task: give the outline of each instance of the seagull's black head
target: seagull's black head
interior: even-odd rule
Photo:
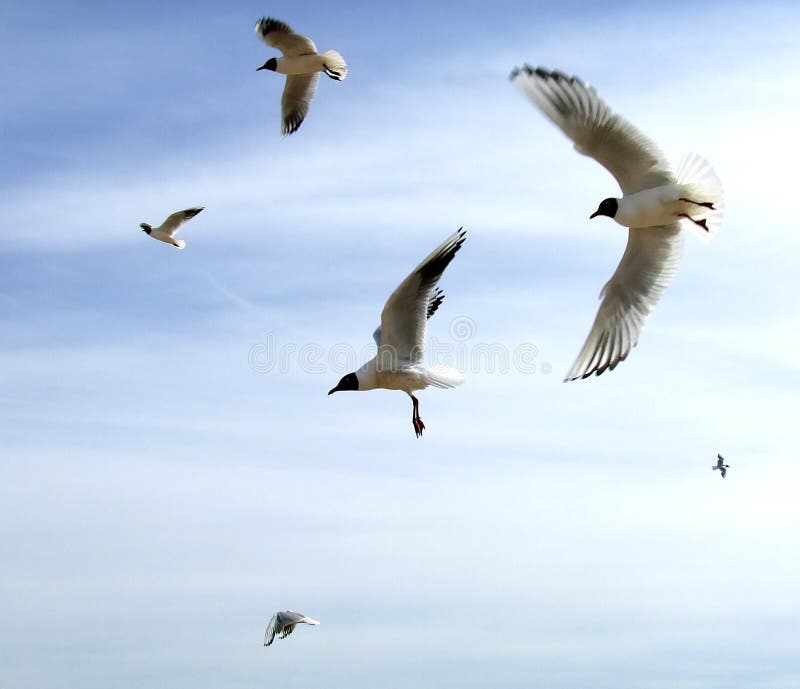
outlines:
[[[142,231],[146,232],[149,236],[153,228],[147,223],[140,223],[140,227],[142,228]]]
[[[338,391],[359,390],[358,379],[355,373],[349,373],[342,378],[336,386],[328,392],[328,395]]]
[[[277,67],[277,59],[273,57],[266,61],[265,64],[258,68],[257,67],[257,71],[267,69],[265,70],[275,71]]]
[[[606,216],[612,218],[614,218],[618,210],[619,203],[617,198],[605,198],[600,204],[598,208],[594,213],[590,215],[590,219],[600,216]]]

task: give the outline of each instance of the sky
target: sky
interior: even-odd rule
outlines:
[[[793,689],[799,686],[800,475],[794,426],[800,380],[799,214],[793,157],[800,108],[797,3],[403,3],[153,3],[5,6],[0,15],[1,62],[0,413],[0,686],[20,689],[60,686],[88,689],[306,687],[479,689]],[[712,161],[726,192],[725,223],[711,244],[686,232],[682,265],[627,361],[600,377],[562,384],[595,316],[598,294],[622,254],[626,232],[608,219],[587,220],[601,199],[619,192],[608,172],[579,154],[507,79],[512,67],[528,62],[577,74],[656,141],[675,164],[690,150]],[[429,326],[429,338],[467,377],[462,388],[420,392],[424,437],[413,436],[410,400],[398,392],[325,395],[340,377],[367,359],[385,298],[418,262],[461,225],[468,238],[441,281],[447,297]],[[280,138],[281,76],[255,69],[274,54],[251,29],[266,14],[344,54],[351,71],[343,83],[323,79],[306,121],[296,135]],[[148,239],[137,226],[196,204],[206,208],[182,230],[184,252]],[[261,639],[270,616],[278,609],[297,609],[323,622],[264,649]],[[724,481],[710,469],[719,451],[732,467]]]

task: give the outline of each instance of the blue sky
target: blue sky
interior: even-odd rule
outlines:
[[[796,36],[800,13],[794,3],[729,4],[438,3],[374,4],[138,4],[37,5],[3,11],[2,195],[5,221],[0,236],[0,445],[3,457],[0,491],[0,685],[11,687],[285,687],[643,689],[787,689],[800,686],[796,647],[800,579],[798,469],[794,420],[800,376],[800,299],[797,288],[798,220],[792,151],[800,108]],[[621,256],[626,233],[611,222],[587,219],[602,198],[618,193],[613,178],[570,146],[506,79],[524,61],[578,74],[659,143],[671,160],[695,149],[714,163],[726,189],[726,220],[710,245],[688,234],[679,271],[628,360],[601,378],[562,384],[596,312],[596,296]],[[448,297],[430,325],[430,337],[472,353],[482,347],[535,347],[536,373],[468,366],[464,387],[420,393],[426,435],[415,440],[406,396],[383,391],[325,396],[345,371],[330,352],[363,353],[389,292],[424,255],[462,224],[469,238],[441,281]],[[280,76],[255,71],[271,53],[251,32],[256,19],[269,13],[344,55],[351,70],[346,82],[323,81],[302,130],[282,141],[279,122]],[[137,226],[197,203],[207,208],[184,229],[185,252],[148,240]],[[273,610],[299,609],[323,622],[265,650],[260,637]],[[260,372],[250,364],[268,342],[285,352],[288,366]],[[322,351],[322,371],[305,371],[298,352]],[[724,483],[709,467],[720,450],[733,467]]]

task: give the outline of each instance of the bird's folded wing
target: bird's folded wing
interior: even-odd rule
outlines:
[[[276,613],[271,619],[266,629],[264,640],[264,646],[268,646],[273,643],[276,632],[278,621],[278,616]]]
[[[443,272],[465,241],[466,232],[461,228],[448,238],[438,247],[400,284],[387,301],[381,315],[381,347],[390,348],[394,359],[402,363],[416,364],[421,362],[425,337],[427,320],[430,309],[431,297]]]
[[[160,229],[170,236],[174,236],[182,226],[184,224],[203,210],[202,206],[194,208],[187,209],[173,213],[165,220]]]
[[[282,98],[282,132],[284,136],[295,132],[300,127],[306,116],[317,87],[321,74],[317,72],[312,74],[296,75],[287,76]]]
[[[317,53],[316,47],[312,40],[305,36],[295,33],[286,23],[270,18],[262,18],[255,24],[255,31],[266,44],[281,51],[286,56],[297,56]]]
[[[594,373],[599,375],[607,369],[614,369],[619,362],[625,359],[630,351],[636,345],[641,330],[647,317],[657,303],[677,269],[680,260],[682,244],[680,223],[674,223],[669,225],[634,229],[629,230],[628,242],[622,258],[614,274],[601,292],[602,301],[591,330],[582,349],[565,380],[584,378]]]
[[[576,77],[527,65],[512,72],[511,79],[549,119],[561,129],[573,142],[577,151],[593,158],[606,168],[616,179],[624,193],[628,194],[670,183],[674,180],[669,164],[655,143],[624,118],[613,112],[592,88]]]

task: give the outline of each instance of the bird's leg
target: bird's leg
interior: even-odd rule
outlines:
[[[417,437],[421,436],[425,426],[421,419],[419,415],[419,401],[413,394],[409,393],[412,400],[413,405],[412,422],[416,436]]]
[[[695,219],[685,213],[681,213],[676,217],[687,219],[689,220],[703,229],[707,232],[709,231],[707,224],[707,220],[704,218],[700,220]]]
[[[712,202],[697,202],[687,198],[681,197],[680,196],[679,200],[685,202],[695,205],[710,209],[711,210],[716,210]]]

